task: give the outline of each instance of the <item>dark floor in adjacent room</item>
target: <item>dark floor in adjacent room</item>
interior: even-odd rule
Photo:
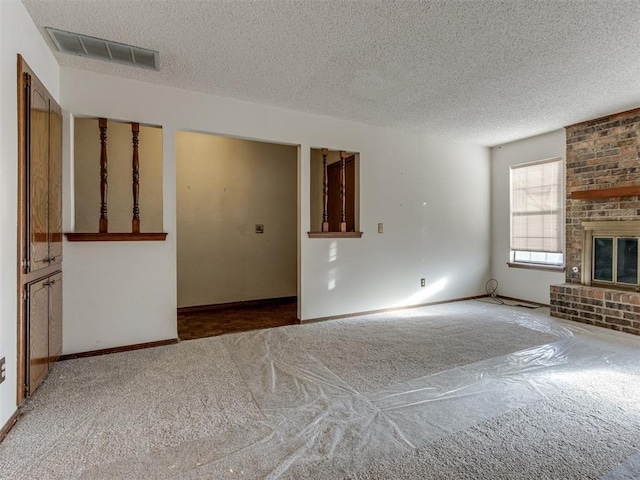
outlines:
[[[178,326],[178,335],[181,340],[190,340],[232,333],[297,324],[297,302],[295,297],[271,302],[246,302],[246,304],[234,304],[226,306],[213,306],[208,309],[193,310],[189,309],[179,309],[177,318]]]

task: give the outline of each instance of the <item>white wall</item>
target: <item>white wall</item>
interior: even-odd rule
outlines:
[[[176,337],[176,233],[175,132],[179,130],[206,132],[301,146],[299,188],[302,207],[299,211],[300,319],[306,319],[465,297],[482,293],[489,274],[490,174],[489,152],[486,148],[440,141],[349,122],[71,69],[61,70],[61,95],[64,108],[69,113],[126,120],[130,119],[163,126],[164,166],[164,226],[169,235],[166,242],[137,244],[65,244],[65,310],[64,353]],[[309,228],[309,158],[311,146],[360,152],[360,223],[363,239],[307,239]],[[386,224],[383,236],[376,233],[378,221]],[[428,288],[420,288],[419,278],[426,278]],[[64,183],[67,193],[71,178],[67,176]],[[72,199],[67,194],[64,205],[70,205]]]
[[[549,272],[508,267],[510,252],[510,166],[545,159],[559,157],[565,158],[566,141],[564,128],[553,132],[492,148],[491,153],[492,172],[491,176],[492,228],[491,268],[492,276],[499,281],[498,293],[505,296],[542,303],[549,304],[549,285],[564,283],[564,273]]]
[[[17,263],[16,253],[17,230],[17,83],[17,54],[20,53],[54,98],[59,99],[59,66],[41,36],[21,2],[17,0],[0,0],[0,98],[0,179],[0,357],[6,357],[6,381],[0,385],[0,428],[16,410],[17,328],[17,284],[16,273]]]
[[[177,185],[177,250],[178,306],[182,307],[296,296],[297,264],[297,150],[295,146],[268,143],[189,132],[178,132],[176,137]],[[264,234],[255,234],[255,224],[264,224]]]

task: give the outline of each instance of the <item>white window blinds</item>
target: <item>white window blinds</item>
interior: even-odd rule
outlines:
[[[518,251],[561,253],[563,249],[564,216],[563,211],[563,187],[564,179],[562,159],[558,158],[542,162],[511,167],[511,250]]]

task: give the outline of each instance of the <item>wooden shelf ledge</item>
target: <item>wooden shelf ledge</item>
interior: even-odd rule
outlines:
[[[163,232],[145,233],[81,233],[69,232],[64,234],[69,242],[98,242],[121,241],[165,241],[168,234]]]
[[[309,238],[361,238],[363,233],[364,232],[308,232]]]
[[[640,185],[636,186],[630,186],[601,189],[587,190],[577,191],[571,192],[571,199],[580,200],[584,200],[608,198],[632,196],[636,196],[640,195]]]

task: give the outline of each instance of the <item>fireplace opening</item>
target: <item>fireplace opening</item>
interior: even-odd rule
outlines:
[[[584,222],[584,242],[582,272],[582,284],[587,285],[593,285],[621,289],[629,289],[640,291],[640,280],[638,272],[640,271],[640,258],[638,254],[638,247],[640,236],[640,222],[634,221],[608,221],[606,222]]]
[[[628,237],[611,237],[595,236],[593,239],[593,260],[592,283],[598,283],[603,282],[608,284],[634,287],[638,287],[638,238]]]

